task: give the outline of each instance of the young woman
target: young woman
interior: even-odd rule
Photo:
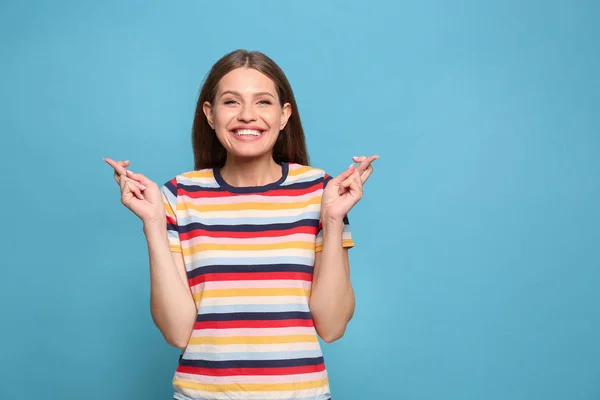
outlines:
[[[353,314],[355,302],[349,271],[348,250],[353,244],[347,214],[362,196],[362,186],[373,171],[371,164],[378,156],[354,157],[350,167],[335,178],[309,165],[303,130],[293,92],[283,71],[263,53],[238,50],[226,55],[215,64],[206,79],[199,97],[193,127],[194,170],[178,175],[160,187],[144,176],[128,170],[129,161],[104,160],[114,168],[114,177],[121,187],[121,202],[142,220],[149,251],[151,283],[151,310],[154,321],[168,343],[183,349],[173,381],[175,399],[286,399],[325,400],[331,398],[327,374],[317,335],[329,343],[340,338]]]

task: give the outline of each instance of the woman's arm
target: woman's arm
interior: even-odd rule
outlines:
[[[180,348],[186,348],[197,316],[197,309],[189,287],[182,253],[171,252],[168,241],[166,225],[164,221],[144,224],[144,232],[147,240],[150,265],[151,312],[153,320],[165,339],[170,345]]]
[[[350,210],[362,197],[362,187],[373,171],[371,164],[379,156],[363,157],[353,157],[353,161],[360,163],[357,168],[353,162],[348,169],[332,179],[325,179],[323,193],[321,201],[322,251],[316,251],[311,294],[309,304],[315,327],[321,338],[327,342],[332,342],[342,337],[348,323],[353,316],[355,305],[355,297],[351,282],[348,255],[348,249],[344,247],[343,236],[345,221]]]
[[[316,330],[321,338],[326,342],[332,342],[342,337],[348,323],[353,316],[355,305],[355,299],[350,277],[348,254],[348,249],[342,247],[342,235],[344,226],[343,222],[323,224],[323,250],[316,253],[315,258],[311,295],[309,304]]]
[[[181,348],[185,347],[193,329],[197,314],[195,303],[188,284],[184,261],[181,253],[171,252],[167,231],[166,210],[161,191],[155,183],[141,174],[136,174],[126,169],[130,165],[129,161],[118,161],[108,158],[103,159],[114,169],[114,178],[121,188],[121,202],[142,220],[147,241],[150,264],[151,298],[151,313],[153,320],[169,344]]]

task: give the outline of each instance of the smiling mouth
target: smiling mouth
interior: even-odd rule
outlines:
[[[242,137],[256,137],[261,136],[264,132],[265,131],[250,129],[239,129],[241,130],[236,130],[232,133],[237,136]]]

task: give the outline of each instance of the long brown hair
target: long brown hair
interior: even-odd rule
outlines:
[[[272,79],[276,86],[281,106],[289,102],[292,110],[291,115],[286,125],[279,135],[273,149],[273,158],[276,163],[291,162],[309,166],[309,159],[306,147],[305,138],[297,106],[290,83],[281,68],[271,59],[263,53],[256,51],[249,51],[240,49],[228,53],[215,63],[208,74],[201,89],[196,108],[192,132],[192,142],[194,157],[194,166],[195,170],[207,168],[221,167],[225,164],[226,152],[210,125],[203,111],[203,104],[208,100],[213,106],[219,82],[224,75],[237,68],[243,67],[255,69]]]

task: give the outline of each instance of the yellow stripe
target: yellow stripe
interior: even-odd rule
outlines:
[[[354,247],[355,244],[354,243],[353,239],[343,239],[342,242],[342,246],[343,248],[347,248]],[[323,249],[323,245],[322,243],[315,245],[315,252],[321,252]]]
[[[315,196],[307,200],[298,202],[282,203],[260,202],[250,202],[226,204],[205,204],[197,205],[190,202],[177,202],[177,210],[194,210],[200,212],[229,211],[263,210],[278,210],[301,209],[311,205],[321,204],[321,196]]]
[[[223,289],[205,290],[194,294],[194,300],[198,301],[204,298],[233,297],[245,297],[252,296],[256,297],[265,296],[310,296],[310,290],[299,288],[247,288],[241,289]]]
[[[189,341],[189,345],[225,345],[248,344],[259,345],[278,344],[297,343],[318,342],[317,335],[289,335],[287,336],[240,336],[218,337],[191,337]]]
[[[182,253],[182,251],[181,246],[176,244],[170,243],[170,250],[173,252]]]
[[[163,203],[166,213],[166,214],[174,219],[175,219],[175,214],[174,214],[170,203],[166,200],[164,200]]]
[[[181,175],[182,176],[186,178],[213,178],[213,174],[212,170],[207,170],[209,171],[193,171],[187,172]]]
[[[321,243],[316,245],[312,242],[306,242],[297,241],[293,242],[287,242],[268,244],[220,244],[202,243],[191,247],[183,248],[183,252],[184,256],[189,256],[196,253],[204,251],[248,251],[271,250],[299,249],[306,250],[312,250],[319,252],[323,250],[323,244]],[[343,239],[342,244],[342,248],[348,248],[356,246],[353,239]],[[179,248],[177,251],[182,252]]]
[[[205,251],[248,251],[271,250],[301,249],[308,250],[314,250],[314,242],[290,241],[291,242],[270,243],[248,244],[231,244],[209,243],[201,243],[187,248],[189,254]]]
[[[304,174],[308,172],[316,170],[315,168],[308,166],[304,166],[296,169],[291,169],[288,171],[288,175],[291,176],[296,176]]]
[[[265,384],[206,384],[189,381],[185,381],[180,379],[173,379],[173,384],[178,387],[200,391],[213,392],[267,392],[288,391],[312,389],[323,387],[328,384],[327,378],[318,380],[301,382],[287,383]]]

